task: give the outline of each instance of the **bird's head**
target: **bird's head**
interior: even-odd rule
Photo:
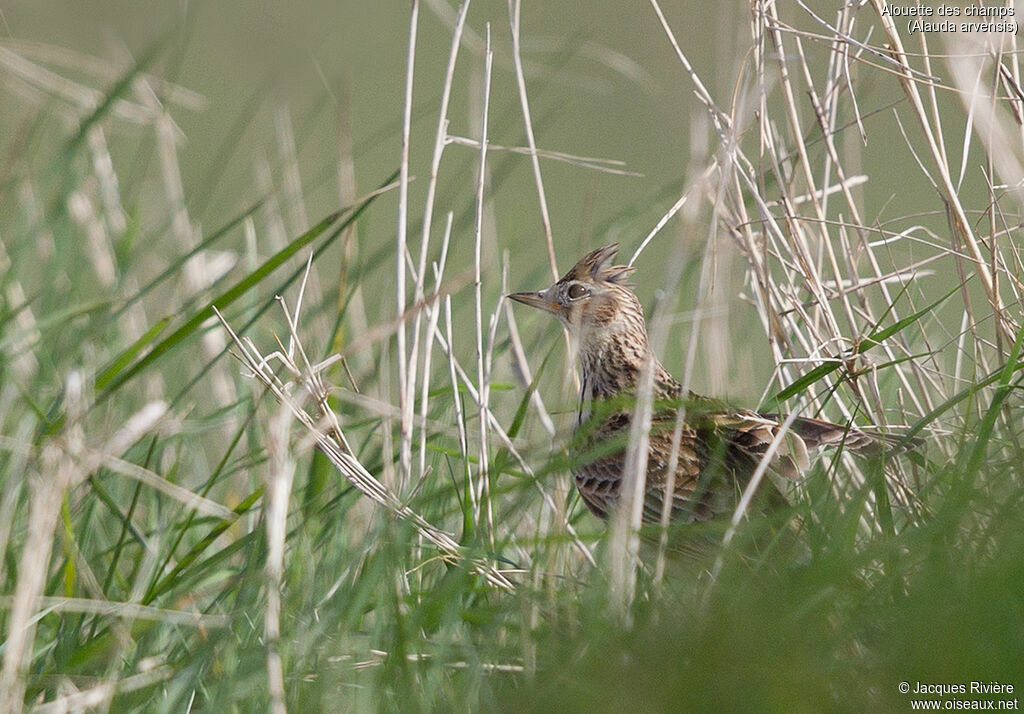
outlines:
[[[579,260],[562,278],[545,290],[537,292],[521,292],[507,295],[512,300],[541,309],[556,316],[580,348],[590,349],[617,335],[628,336],[646,345],[646,333],[641,305],[627,283],[627,277],[635,270],[631,266],[611,265],[619,247],[614,243],[592,251]]]

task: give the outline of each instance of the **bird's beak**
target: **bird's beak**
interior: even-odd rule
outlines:
[[[537,308],[549,313],[556,314],[561,310],[561,306],[550,298],[549,294],[549,290],[538,292],[524,292],[514,293],[507,295],[509,299]]]

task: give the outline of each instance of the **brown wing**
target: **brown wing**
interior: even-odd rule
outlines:
[[[732,452],[728,456],[734,468],[748,471],[751,476],[781,430],[781,423],[776,415],[762,415],[745,410],[725,412],[709,415],[720,440],[728,444],[727,450]],[[807,439],[795,426],[784,435],[769,465],[772,470],[789,480],[798,480],[810,465]]]
[[[747,480],[736,480],[741,474],[727,468],[708,468],[712,459],[707,442],[691,425],[684,423],[674,466],[674,478],[669,479],[669,467],[672,463],[673,432],[676,420],[673,411],[654,416],[649,437],[643,522],[649,524],[660,523],[667,486],[671,486],[672,499],[671,520],[676,523],[705,521],[732,510]],[[606,419],[588,440],[588,448],[592,453],[607,444],[604,455],[588,457],[586,451],[581,455],[582,464],[574,469],[575,482],[583,500],[595,515],[605,518],[618,503],[629,432],[629,415],[619,414]],[[748,478],[753,469],[743,468],[742,474]]]
[[[908,440],[898,433],[884,434],[812,418],[799,417],[794,419],[769,464],[770,468],[780,475],[791,480],[799,480],[809,467],[814,456],[823,449],[840,447],[862,456],[894,456],[919,446],[923,440],[912,438]],[[787,417],[776,414],[760,414],[745,410],[722,412],[710,416],[721,436],[752,461],[752,465],[756,467],[778,435]]]
[[[695,408],[688,409],[676,459],[674,480],[667,475],[672,458],[672,436],[676,421],[675,411],[667,410],[654,415],[650,434],[643,521],[652,525],[660,522],[667,486],[672,485],[672,522],[683,523],[707,520],[732,510],[764,455],[781,431],[784,416],[724,408],[720,403],[691,394]],[[920,445],[921,439],[906,439],[898,433],[882,434],[811,418],[795,418],[775,452],[769,465],[773,472],[790,480],[799,480],[809,467],[812,459],[822,448],[841,447],[862,455],[895,455]],[[622,413],[609,416],[588,438],[580,456],[581,464],[573,469],[578,490],[591,512],[605,519],[618,502],[629,432],[630,415]],[[782,499],[773,485],[765,483],[768,504]]]
[[[661,521],[666,492],[671,487],[671,522],[685,523],[710,519],[722,510],[720,503],[721,484],[710,484],[706,478],[708,461],[707,446],[689,424],[683,424],[674,466],[674,475],[671,479],[669,469],[673,464],[673,435],[676,420],[673,413],[655,416],[649,438],[645,496],[643,508],[643,522],[655,525]]]

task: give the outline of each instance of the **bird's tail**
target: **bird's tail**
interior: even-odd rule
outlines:
[[[804,442],[809,449],[840,447],[859,455],[870,457],[892,457],[917,449],[923,445],[923,439],[915,436],[908,436],[908,427],[856,427],[837,424],[822,420],[806,417],[797,417],[790,427]],[[776,419],[781,423],[787,418],[782,415],[767,414],[762,416]]]

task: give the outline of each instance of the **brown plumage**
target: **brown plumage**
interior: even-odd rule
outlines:
[[[625,280],[634,268],[612,264],[618,245],[612,244],[588,253],[554,285],[543,291],[514,293],[507,297],[556,315],[569,334],[580,367],[581,389],[575,444],[578,465],[573,468],[575,483],[586,505],[598,516],[607,517],[618,501],[637,382],[648,358],[653,359],[655,408],[650,432],[643,517],[645,523],[659,523],[667,484],[672,481],[672,521],[679,523],[703,521],[732,510],[764,454],[781,429],[785,416],[732,409],[714,400],[691,393],[684,396],[680,385],[651,354],[641,305]],[[794,419],[769,467],[783,477],[796,480],[810,466],[811,456],[824,447],[839,447],[860,454],[894,454],[904,450],[899,436],[877,434],[808,417]],[[680,407],[685,409],[678,450],[673,460],[673,438]],[[670,479],[669,467],[675,461],[674,478]]]

